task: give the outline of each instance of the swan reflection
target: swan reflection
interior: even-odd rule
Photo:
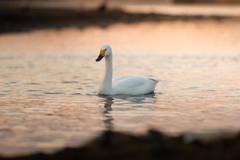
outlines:
[[[112,121],[114,120],[114,119],[110,112],[112,111],[112,107],[111,107],[114,102],[113,103],[114,98],[112,97],[107,97],[104,101],[104,105],[105,111],[103,112],[103,116],[107,119],[103,120],[105,128],[108,130],[112,129],[113,127]]]
[[[103,115],[105,118],[103,121],[106,130],[108,130],[113,129],[114,123],[113,124],[114,119],[111,113],[112,110],[113,112],[112,105],[114,104],[114,100],[120,100],[121,102],[126,101],[130,102],[133,106],[137,104],[151,103],[154,104],[155,102],[155,93],[148,93],[150,94],[142,95],[133,96],[127,95],[123,95],[109,96],[99,95],[97,96],[104,99],[103,102],[104,105],[102,106],[105,108],[105,112],[104,110]],[[151,99],[150,101],[149,103],[149,99]],[[114,105],[118,105],[120,104],[116,104]]]
[[[144,95],[117,95],[113,97],[116,99],[120,99],[124,101],[127,101],[134,104],[142,104],[147,102],[148,103],[149,103],[148,99],[149,101],[150,99],[150,103],[155,103],[155,94],[156,93],[152,92]]]

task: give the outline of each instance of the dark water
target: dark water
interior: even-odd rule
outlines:
[[[0,35],[0,155],[10,156],[29,153],[37,151],[50,152],[66,146],[74,146],[85,143],[97,136],[104,130],[109,129],[134,133],[143,133],[150,128],[154,128],[168,134],[174,135],[184,133],[216,133],[224,131],[239,131],[240,111],[240,76],[239,72],[240,66],[240,23],[235,21],[223,21],[219,22],[205,21],[199,22],[169,22],[129,24],[117,24],[105,28],[91,27],[81,30],[74,28],[69,28],[57,30],[47,30],[31,32]],[[125,75],[139,75],[144,74],[149,77],[157,78],[162,80],[157,86],[154,94],[138,96],[96,96],[96,89],[101,81],[104,73],[104,62],[94,62],[98,55],[100,46],[105,43],[112,45],[114,57],[113,61],[114,77]]]

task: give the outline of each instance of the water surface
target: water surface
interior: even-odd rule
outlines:
[[[105,28],[91,27],[83,29],[71,28],[44,30],[22,33],[4,34],[0,35],[0,155],[11,156],[39,151],[50,152],[66,146],[76,146],[82,144],[97,136],[104,130],[111,129],[139,134],[145,133],[149,128],[154,128],[167,134],[175,135],[183,133],[215,133],[225,131],[239,131],[240,111],[240,34],[239,30],[240,25],[239,21],[206,21],[184,22],[163,22],[128,24],[116,24]],[[114,77],[125,75],[132,75],[136,76],[144,74],[148,77],[157,78],[162,80],[157,86],[154,94],[135,96],[96,96],[96,89],[103,78],[104,70],[104,61],[96,63],[95,60],[99,53],[99,47],[105,43],[112,45],[114,56],[113,61]]]

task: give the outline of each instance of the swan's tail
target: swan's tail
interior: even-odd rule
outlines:
[[[143,74],[139,77],[144,77],[155,82],[157,82],[162,81],[160,79],[148,78],[144,76],[146,75]]]
[[[146,75],[143,74],[139,77],[144,77],[155,82],[157,82],[162,81],[160,79],[148,78],[144,76]]]
[[[159,81],[162,81],[158,79],[148,78],[152,83],[152,89],[151,89],[153,93],[154,91],[156,86]]]
[[[147,79],[151,80],[155,82],[158,82],[162,80],[157,79],[149,78]]]

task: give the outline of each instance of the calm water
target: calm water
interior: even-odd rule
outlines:
[[[116,24],[105,28],[91,27],[80,30],[76,28],[68,28],[56,30],[46,30],[23,33],[7,34],[0,35],[0,155],[10,156],[29,153],[39,151],[50,152],[63,147],[80,145],[99,135],[104,130],[111,129],[139,134],[145,133],[149,128],[154,128],[167,134],[174,135],[184,133],[213,133],[225,131],[240,131],[240,76],[239,72],[240,66],[240,22],[234,21],[228,21],[214,22],[210,21],[182,22],[170,22],[127,24]],[[114,77],[125,75],[139,75],[144,74],[149,77],[157,78],[163,80],[157,85],[155,94],[137,96],[96,96],[96,89],[103,78],[104,70],[104,60],[98,63],[94,62],[99,53],[99,47],[105,43],[112,45],[114,56]]]

